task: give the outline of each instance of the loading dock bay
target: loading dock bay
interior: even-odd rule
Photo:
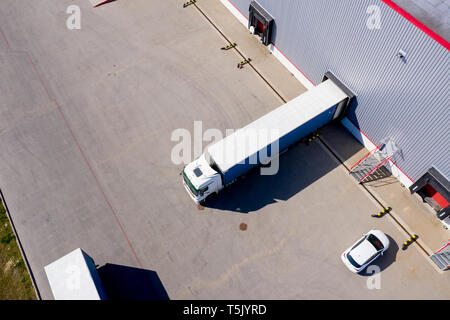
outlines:
[[[203,128],[239,128],[283,103],[250,68],[237,69],[238,55],[220,50],[226,43],[193,6],[183,9],[180,1],[160,1],[156,7],[146,1],[116,2],[92,10],[89,1],[82,2],[83,22],[81,31],[70,31],[65,28],[65,9],[73,2],[43,0],[36,3],[8,0],[0,4],[0,54],[2,99],[0,105],[0,184],[42,297],[50,300],[52,296],[43,267],[80,246],[101,266],[107,263],[156,271],[170,299],[293,299],[332,298],[397,299],[401,298],[450,299],[450,274],[439,274],[415,247],[404,252],[398,249],[405,237],[390,220],[368,218],[380,209],[348,175],[338,161],[318,142],[301,144],[281,156],[279,175],[263,177],[251,175],[228,190],[201,211],[195,206],[184,190],[179,174],[182,167],[170,163],[171,134],[175,128],[192,129],[194,120],[203,120]],[[340,253],[370,228],[380,228],[393,239],[392,249],[379,261],[382,270],[380,291],[367,289],[367,275],[352,275],[340,262]],[[209,5],[211,14],[230,15],[230,28],[242,28],[218,1]],[[279,87],[296,87],[299,83],[282,75],[288,72],[279,64]],[[345,143],[357,143],[344,132]],[[261,53],[260,59],[275,59],[267,54]],[[241,222],[248,224],[245,232],[239,229]],[[29,30],[41,30],[38,37]]]

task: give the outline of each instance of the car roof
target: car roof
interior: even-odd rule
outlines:
[[[352,257],[358,264],[363,265],[367,262],[369,258],[373,256],[377,251],[373,245],[366,239],[360,243],[349,252],[349,253]]]

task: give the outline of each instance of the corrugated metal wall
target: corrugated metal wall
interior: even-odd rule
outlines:
[[[275,19],[273,42],[304,74],[316,84],[320,83],[325,72],[331,70],[358,94],[357,101],[350,111],[349,119],[356,125],[377,145],[386,137],[392,138],[402,150],[403,157],[397,156],[394,161],[411,179],[416,180],[432,166],[440,170],[446,177],[450,178],[450,121],[449,80],[450,60],[449,51],[392,9],[379,0],[259,0],[259,2]],[[369,17],[366,9],[371,5],[378,5],[381,10],[381,28],[370,30],[366,24]],[[249,0],[230,0],[243,14],[248,15]],[[402,61],[396,54],[401,49],[406,52],[406,61]]]

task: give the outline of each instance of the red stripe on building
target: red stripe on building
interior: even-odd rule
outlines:
[[[418,21],[405,11],[389,0],[381,0],[384,2],[389,6],[395,10],[400,13],[400,12],[395,9],[389,4],[395,5],[395,7],[402,11],[405,15],[401,14],[406,17],[406,15],[428,30],[433,34],[439,38],[446,43],[446,47],[448,50],[449,43],[436,34],[431,30]],[[278,48],[278,47],[274,46],[292,65],[309,81],[315,86],[316,86],[290,59]],[[412,179],[401,169],[399,167],[392,159],[389,159],[389,163],[390,162],[404,175],[412,182],[414,183],[414,180]],[[355,126],[360,132],[363,135],[374,145],[377,146],[358,126]],[[232,0],[228,0],[228,1],[244,18],[248,20],[248,18],[230,1]],[[408,20],[412,22],[412,21],[408,19]]]
[[[391,8],[405,18],[414,25],[421,30],[426,34],[444,47],[448,50],[450,50],[450,43],[422,23],[418,20],[391,0],[382,0],[382,2],[389,6]]]

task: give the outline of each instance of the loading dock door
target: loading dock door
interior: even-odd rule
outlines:
[[[410,193],[418,193],[425,201],[425,197],[429,197],[435,200],[441,209],[437,213],[437,217],[441,220],[443,220],[450,216],[450,181],[437,170],[436,168],[432,167],[420,178],[412,185],[410,187]]]
[[[331,71],[327,71],[323,77],[322,82],[323,82],[329,79],[333,81],[347,96],[348,98],[343,101],[339,102],[338,108],[333,119],[340,119],[344,118],[347,114],[349,107],[353,101],[356,97],[356,93],[355,93]]]
[[[260,35],[262,43],[267,46],[271,43],[271,39],[274,20],[272,16],[263,8],[255,1],[252,1],[249,8],[249,21],[248,28],[255,27],[256,33]]]

